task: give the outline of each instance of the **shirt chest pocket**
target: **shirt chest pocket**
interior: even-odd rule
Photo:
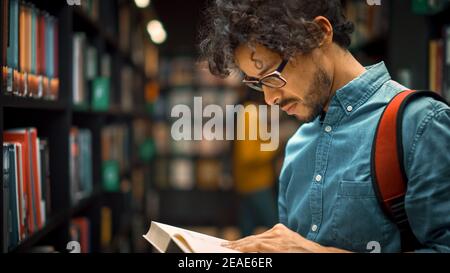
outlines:
[[[375,242],[380,244],[381,248],[386,241],[387,233],[392,231],[392,227],[390,222],[384,215],[379,206],[371,181],[340,181],[338,190],[332,213],[332,237],[337,247],[352,251],[361,252],[369,252],[368,246],[369,242]]]

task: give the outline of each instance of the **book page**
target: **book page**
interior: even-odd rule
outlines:
[[[164,230],[169,233],[172,238],[182,244],[189,244],[186,247],[192,250],[196,253],[238,253],[240,252],[224,247],[222,247],[221,244],[227,241],[222,239],[210,236],[196,232],[163,224],[154,222]],[[178,237],[181,235],[185,242]]]

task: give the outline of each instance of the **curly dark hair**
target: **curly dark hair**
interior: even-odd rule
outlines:
[[[345,49],[349,47],[351,42],[350,35],[353,31],[354,27],[352,23],[348,21],[344,15],[340,0],[213,0],[214,2],[206,11],[205,16],[206,20],[200,33],[200,51],[202,59],[208,61],[210,72],[217,76],[226,77],[237,68],[234,59],[234,51],[241,44],[255,45],[260,44],[277,53],[285,59],[289,59],[299,53],[305,54],[310,52],[320,44],[324,34],[322,30],[313,20],[317,16],[325,16],[333,26],[333,42]]]

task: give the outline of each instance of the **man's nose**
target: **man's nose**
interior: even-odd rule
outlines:
[[[280,90],[272,88],[266,87],[264,85],[263,89],[264,93],[264,97],[267,104],[270,105],[270,106],[279,104],[281,96],[281,94]]]

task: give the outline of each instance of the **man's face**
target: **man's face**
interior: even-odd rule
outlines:
[[[264,95],[267,104],[271,105],[278,104],[282,110],[291,115],[295,115],[300,121],[305,123],[313,121],[326,107],[330,97],[333,79],[333,71],[331,63],[322,52],[320,49],[315,49],[309,54],[297,56],[287,64],[281,74],[287,80],[287,84],[281,88],[272,88],[263,86]],[[236,49],[235,54],[236,62],[242,72],[249,77],[259,79],[268,73],[275,71],[282,61],[281,56],[261,45],[256,45],[253,49],[246,45],[241,45]]]

